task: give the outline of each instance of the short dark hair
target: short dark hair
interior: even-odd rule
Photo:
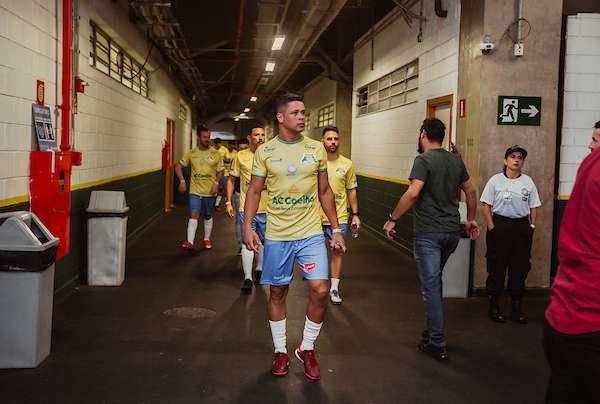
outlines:
[[[285,106],[291,102],[298,101],[302,102],[303,100],[302,96],[299,95],[294,93],[288,93],[290,92],[282,94],[275,99],[275,114],[277,114],[281,108]]]
[[[249,144],[248,140],[246,139],[241,139],[238,141],[238,145],[247,144]]]
[[[265,130],[265,127],[264,126],[260,124],[255,124],[257,125],[253,125],[251,128],[251,131],[256,128],[262,129]]]
[[[199,125],[197,129],[197,135],[200,135],[201,132],[210,132],[210,129],[207,127],[203,125]]]
[[[594,128],[596,129],[600,129],[600,121],[599,121],[595,123]]]
[[[421,128],[421,132],[425,132],[426,136],[430,141],[442,143],[444,139],[445,135],[445,131],[446,127],[442,121],[436,118],[428,118],[423,121]]]
[[[220,144],[222,141],[222,139],[218,137],[216,138],[212,141],[216,144]]]
[[[327,126],[323,128],[322,132],[322,136],[324,136],[326,132],[330,131],[334,131],[335,132],[339,135],[339,129],[335,126]]]

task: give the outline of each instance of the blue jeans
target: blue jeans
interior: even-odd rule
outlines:
[[[446,340],[443,329],[442,284],[442,271],[449,257],[457,248],[460,238],[459,234],[455,233],[416,233],[414,237],[414,255],[420,280],[422,297],[426,307],[427,327],[432,344],[438,347],[442,347],[446,345]]]

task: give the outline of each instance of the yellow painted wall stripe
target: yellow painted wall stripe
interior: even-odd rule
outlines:
[[[13,197],[8,199],[0,200],[0,207],[2,207],[19,204],[21,203],[25,203],[29,201],[29,196],[27,195],[23,195],[21,196]]]
[[[360,176],[390,182],[405,185],[410,185],[410,181],[408,180],[403,180],[391,178],[389,177],[379,176],[363,173],[357,172],[356,174]]]
[[[93,187],[120,180],[134,177],[154,172],[162,170],[159,166],[158,168],[154,168],[135,172],[123,175],[113,177],[101,180],[84,183],[79,184],[72,186],[71,191],[73,191]],[[28,202],[29,200],[29,195],[22,195],[16,197],[0,200],[0,207],[2,207]]]

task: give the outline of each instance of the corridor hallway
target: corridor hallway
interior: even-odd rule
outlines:
[[[299,361],[293,357],[289,374],[282,378],[271,377],[272,343],[266,315],[267,287],[259,287],[249,296],[240,296],[242,273],[234,242],[233,223],[223,213],[216,216],[212,250],[186,254],[178,248],[185,234],[186,211],[180,208],[162,217],[129,244],[125,282],[120,288],[79,286],[73,293],[55,304],[51,356],[35,370],[0,370],[0,401],[4,404],[46,403],[377,403],[537,403],[543,400],[548,374],[541,346],[541,335],[546,298],[528,297],[529,325],[495,324],[486,319],[486,298],[446,299],[445,311],[450,361],[442,364],[419,352],[416,347],[425,320],[413,260],[364,230],[358,239],[350,239],[341,291],[344,301],[342,306],[331,306],[316,346],[322,372],[321,382],[306,381]],[[306,287],[296,278],[288,296],[287,349],[291,354],[301,338],[306,301]]]

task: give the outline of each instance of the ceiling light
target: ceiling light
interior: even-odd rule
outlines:
[[[255,102],[259,99],[255,96],[252,96],[250,99],[251,102]]]
[[[234,118],[234,121],[238,122],[240,119],[241,118],[236,118],[238,117]]]
[[[246,113],[250,112],[250,108],[246,107],[245,109],[244,107],[244,113]]]
[[[272,50],[278,50],[282,49],[283,44],[285,40],[285,36],[276,36],[274,39],[273,45],[272,46]]]
[[[276,62],[274,61],[269,61],[266,63],[265,70],[265,71],[269,72],[273,72],[274,71]]]

